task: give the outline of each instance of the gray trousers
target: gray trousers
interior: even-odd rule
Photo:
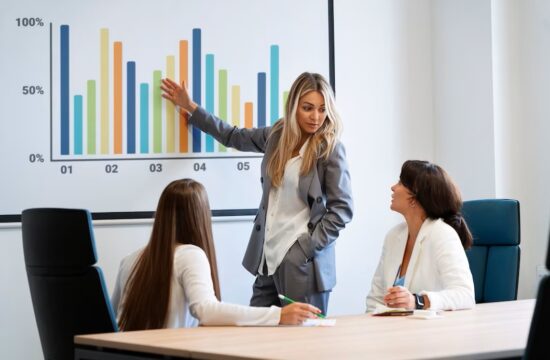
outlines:
[[[323,314],[327,314],[329,296],[330,291],[319,292],[316,287],[315,274],[313,268],[313,258],[307,258],[299,243],[296,241],[290,248],[277,269],[272,276],[262,275],[257,275],[256,279],[253,285],[253,293],[249,305],[258,307],[281,306],[288,304],[278,298],[278,294],[284,295],[296,301],[312,304],[320,309]],[[263,273],[267,275],[267,266],[264,265]]]

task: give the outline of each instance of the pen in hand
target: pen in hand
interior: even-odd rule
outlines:
[[[284,295],[280,294],[278,294],[278,296],[280,299],[285,301],[289,303],[294,303],[297,302],[289,298]],[[315,315],[320,318],[324,319],[325,317],[326,316],[321,313],[316,313]]]

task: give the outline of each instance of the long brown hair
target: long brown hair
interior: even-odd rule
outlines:
[[[342,127],[340,117],[336,110],[334,94],[330,84],[321,74],[304,72],[293,83],[290,90],[285,108],[285,116],[274,125],[271,134],[281,132],[277,148],[268,161],[267,168],[267,173],[271,178],[273,186],[277,187],[281,185],[286,164],[292,155],[301,138],[301,131],[296,118],[296,114],[300,98],[312,91],[316,91],[323,95],[327,116],[321,127],[310,137],[309,142],[305,150],[304,157],[300,171],[300,175],[305,175],[311,170],[318,158],[327,159],[334,148]]]
[[[150,241],[139,257],[130,275],[124,292],[123,307],[119,321],[119,328],[123,331],[152,329],[163,328],[166,323],[170,296],[174,254],[176,246],[180,244],[191,244],[199,247],[204,250],[209,260],[212,279],[216,296],[220,300],[220,292],[215,252],[212,235],[211,214],[209,203],[206,191],[202,184],[190,179],[172,181],[164,190],[160,197],[156,212]]]
[[[463,202],[458,188],[444,169],[437,165],[427,161],[413,160],[408,160],[402,166],[400,177],[400,182],[413,193],[415,198],[423,208],[429,218],[434,219],[442,218],[447,224],[454,228],[458,234],[464,249],[470,248],[472,244],[472,236],[467,224],[460,211],[461,211]]]

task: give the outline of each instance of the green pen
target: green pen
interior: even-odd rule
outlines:
[[[284,295],[280,294],[278,294],[278,297],[282,300],[287,301],[289,303],[294,303],[297,302],[289,298]],[[320,313],[319,313],[314,315],[318,316],[316,317],[322,318],[324,319],[325,317],[326,316]]]

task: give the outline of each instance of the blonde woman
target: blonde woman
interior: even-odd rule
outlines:
[[[162,80],[163,97],[178,106],[182,112],[190,114],[189,123],[214,137],[223,145],[241,150],[265,153],[260,170],[263,194],[243,262],[244,267],[256,277],[250,304],[254,306],[269,306],[282,304],[277,294],[283,294],[293,299],[315,305],[326,314],[330,290],[335,286],[335,242],[340,232],[352,218],[352,203],[350,177],[346,160],[344,146],[338,140],[341,128],[340,117],[336,111],[333,91],[327,81],[321,75],[307,72],[300,75],[291,86],[283,118],[270,127],[254,129],[236,128],[208,113],[190,99],[187,89],[168,79]]]
[[[268,308],[256,308],[219,302],[220,291],[214,246],[212,238],[211,215],[207,194],[202,184],[190,179],[172,181],[164,190],[159,200],[150,241],[146,247],[129,255],[122,260],[112,299],[120,329],[124,331],[164,328],[191,327],[201,325],[256,325],[299,324],[308,318],[313,318],[321,311],[308,304],[296,303],[281,309],[275,306]]]

